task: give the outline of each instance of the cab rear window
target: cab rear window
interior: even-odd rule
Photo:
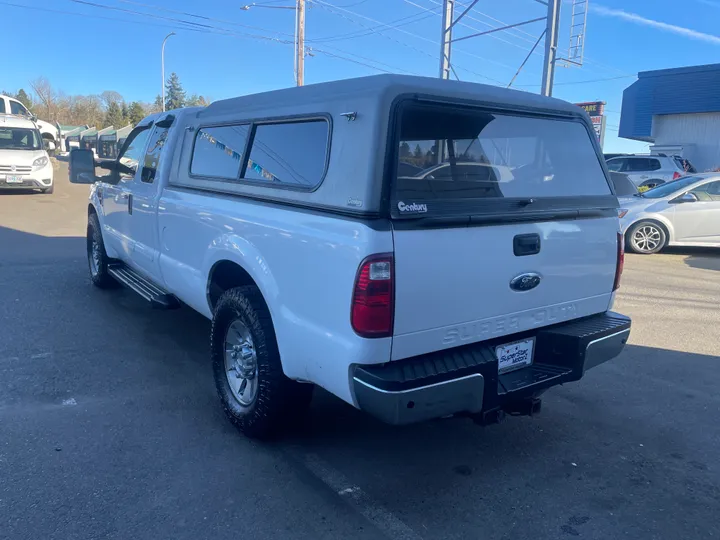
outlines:
[[[444,105],[413,104],[404,105],[400,112],[398,149],[393,191],[393,198],[396,204],[422,203],[420,207],[428,208],[433,201],[450,203],[457,200],[486,199],[513,199],[606,196],[612,194],[588,130],[582,122],[564,119],[494,112]],[[439,204],[448,210],[453,205]],[[467,211],[468,205],[463,203],[462,208]]]

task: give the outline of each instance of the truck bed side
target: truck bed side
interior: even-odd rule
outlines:
[[[159,204],[160,267],[167,289],[206,317],[211,317],[212,306],[208,297],[208,280],[218,262],[231,261],[242,267],[259,287],[270,309],[286,376],[291,378],[312,381],[352,404],[348,383],[350,365],[382,362],[390,359],[391,338],[368,340],[355,335],[349,323],[353,285],[360,262],[371,253],[392,252],[392,234],[388,227],[372,228],[363,221],[276,205],[261,203],[233,196],[166,186]]]

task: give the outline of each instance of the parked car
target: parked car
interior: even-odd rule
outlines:
[[[638,190],[629,178],[627,174],[614,172],[610,172],[610,178],[614,188],[615,193],[621,203],[623,200],[628,199],[632,200],[639,192]]]
[[[54,188],[53,177],[53,168],[47,152],[44,148],[41,134],[35,124],[29,119],[11,115],[0,115],[0,190],[13,189],[39,189],[44,193],[53,193]]]
[[[647,254],[657,253],[666,246],[689,246],[720,247],[720,175],[716,173],[706,173],[685,177],[666,183],[639,195],[632,200],[622,200],[621,219],[621,226],[628,248],[636,253]]]
[[[625,173],[641,192],[669,181],[677,179],[688,174],[696,174],[696,170],[688,160],[680,156],[667,156],[663,154],[655,155],[630,155],[612,158],[606,161],[609,171]]]
[[[630,319],[610,311],[622,271],[623,253],[617,218],[618,204],[600,164],[600,152],[589,117],[572,104],[528,93],[469,83],[393,75],[387,75],[306,86],[219,101],[208,106],[154,114],[136,125],[117,160],[103,165],[111,171],[109,178],[95,179],[92,151],[75,149],[70,156],[71,182],[93,184],[89,198],[87,252],[92,283],[101,288],[120,281],[157,307],[189,306],[213,321],[210,334],[212,366],[219,398],[230,420],[250,437],[265,437],[292,423],[309,404],[313,384],[392,425],[464,414],[483,424],[497,422],[506,414],[537,414],[542,393],[551,387],[580,379],[588,370],[618,355],[629,337]],[[469,160],[512,169],[513,197],[478,188],[478,181],[452,172],[443,179],[404,177],[405,166],[445,148],[437,158],[444,163],[463,153]]]

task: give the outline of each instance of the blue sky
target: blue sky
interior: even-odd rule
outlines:
[[[242,11],[245,0],[61,0],[50,2],[31,0],[0,0],[0,14],[5,44],[0,81],[0,89],[17,90],[39,76],[46,76],[56,88],[68,94],[90,94],[115,89],[128,100],[152,101],[160,89],[160,44],[167,32],[175,31],[166,47],[166,73],[177,72],[186,90],[218,99],[293,85],[293,53],[294,11],[266,7],[294,5],[294,0],[255,0],[258,5]],[[638,71],[718,62],[720,55],[720,0],[675,0],[590,0],[584,67],[558,68],[554,96],[571,101],[607,100],[608,127],[604,151],[646,151],[647,145],[617,138],[622,93]],[[388,71],[437,76],[440,22],[440,0],[307,0],[307,43],[312,55],[306,59],[306,84]],[[543,29],[542,21],[515,29],[460,42],[454,46],[453,63],[461,80],[507,85]],[[503,25],[544,16],[545,6],[532,0],[481,0],[456,29],[455,38]],[[512,86],[529,91],[538,91],[541,73],[542,43]],[[564,0],[559,47],[567,51],[569,40],[570,0]],[[458,0],[458,14],[470,0]],[[387,24],[400,19],[398,28]]]

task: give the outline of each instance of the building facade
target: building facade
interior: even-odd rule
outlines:
[[[677,154],[689,159],[699,172],[720,168],[720,64],[698,66],[642,72],[638,73],[638,80],[624,90],[619,130],[620,137],[651,143],[650,149],[651,153]]]

